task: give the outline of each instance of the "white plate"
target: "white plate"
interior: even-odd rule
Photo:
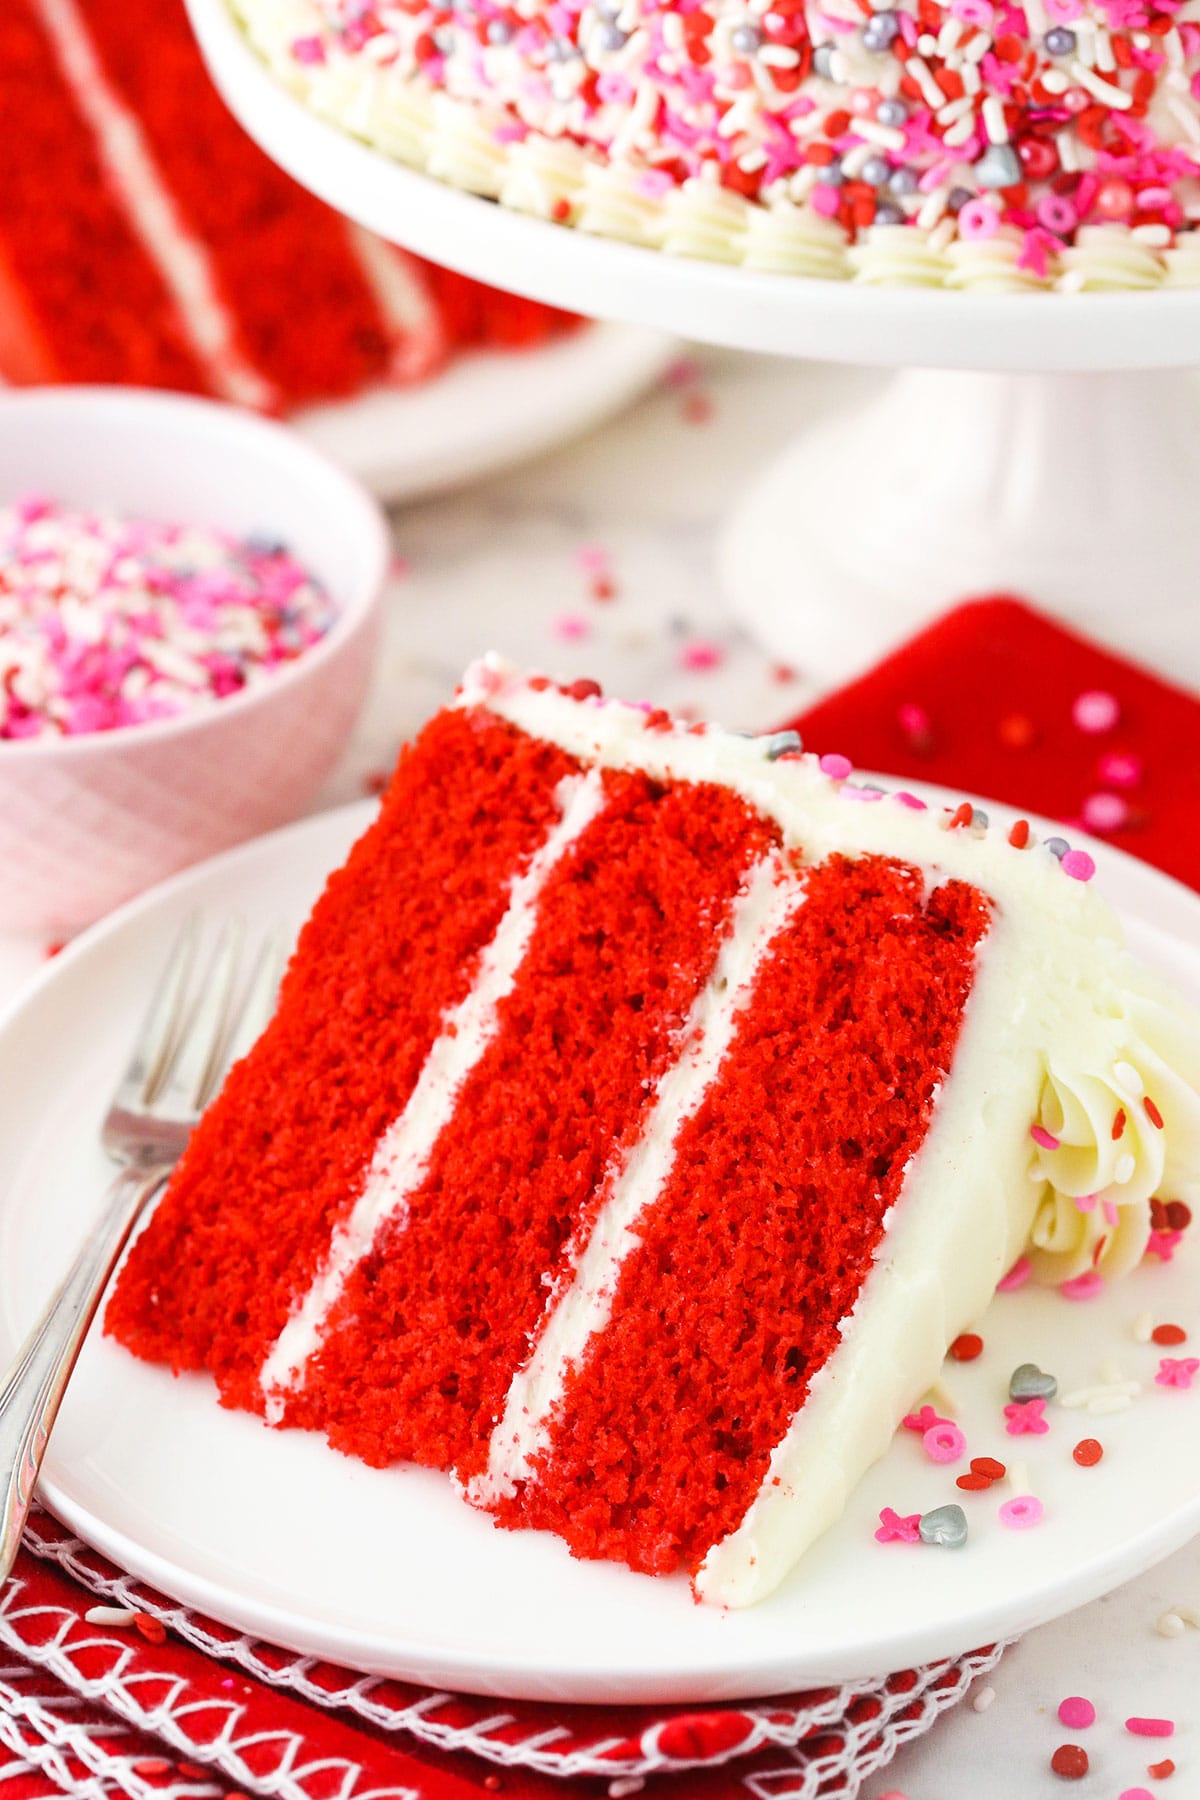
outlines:
[[[442,1476],[408,1467],[376,1472],[333,1453],[317,1436],[269,1431],[256,1417],[222,1411],[207,1378],[174,1379],[93,1334],[71,1388],[45,1467],[44,1496],[58,1514],[99,1549],[177,1598],[251,1633],[307,1653],[429,1684],[535,1698],[644,1701],[755,1696],[883,1672],[1015,1634],[1078,1605],[1145,1569],[1200,1529],[1200,1396],[1154,1386],[1159,1350],[1134,1342],[1130,1323],[1142,1310],[1200,1329],[1200,1244],[1192,1243],[1169,1266],[1144,1269],[1087,1305],[1028,1288],[997,1298],[982,1325],[987,1351],[974,1365],[947,1365],[972,1452],[1023,1460],[1048,1513],[1039,1529],[1014,1534],[999,1527],[996,1509],[1012,1487],[965,1497],[905,1432],[857,1491],[842,1522],[814,1547],[782,1590],[757,1610],[727,1614],[694,1606],[686,1582],[653,1580],[612,1565],[573,1561],[555,1537],[499,1531],[460,1501]],[[187,873],[96,928],[55,961],[0,1025],[0,1356],[9,1356],[86,1225],[106,1170],[96,1142],[98,1124],[148,986],[181,917],[195,908],[297,922],[373,811],[368,803],[306,821]],[[1107,891],[1123,910],[1134,947],[1200,1000],[1200,900],[1117,851],[1095,847]],[[1114,1354],[1146,1391],[1129,1413],[1096,1419],[1054,1406],[1047,1437],[1005,1438],[1002,1411],[1010,1369],[1029,1359],[1058,1374],[1064,1392],[1096,1379],[1098,1363]],[[880,1507],[914,1512],[960,1498],[972,1519],[971,1544],[959,1553],[872,1541]],[[1078,1469],[1070,1448],[1087,1434],[1108,1446],[1099,1468]]]
[[[313,443],[355,474],[383,500],[416,498],[479,477],[539,453],[605,419],[630,402],[664,370],[679,350],[676,341],[650,329],[620,325],[589,325],[564,337],[523,350],[481,351],[462,355],[432,379],[407,388],[374,390],[349,401],[321,404],[298,413],[291,422]]]

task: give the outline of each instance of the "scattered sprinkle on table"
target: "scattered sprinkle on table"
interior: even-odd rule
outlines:
[[[1096,1708],[1085,1696],[1067,1696],[1061,1701],[1057,1710],[1057,1716],[1062,1724],[1072,1730],[1088,1728],[1096,1721]]]
[[[1051,1758],[1050,1765],[1053,1772],[1063,1779],[1075,1780],[1080,1779],[1088,1773],[1089,1765],[1088,1753],[1082,1747],[1071,1744],[1063,1744],[1056,1749]]]
[[[47,499],[27,499],[0,510],[0,740],[82,735],[169,718],[251,687],[316,644],[332,627],[337,613],[330,598],[282,544],[265,537],[241,537],[213,528],[145,521],[68,510]]]
[[[1152,1717],[1134,1716],[1126,1719],[1125,1728],[1133,1735],[1158,1738],[1166,1738],[1173,1735],[1175,1727],[1173,1720]]]
[[[1168,1758],[1160,1762],[1148,1765],[1147,1772],[1151,1777],[1158,1780],[1167,1779],[1175,1773],[1176,1767],[1174,1761]]]
[[[962,1362],[972,1361],[979,1357],[984,1347],[984,1342],[981,1336],[975,1333],[962,1333],[951,1344],[949,1354],[954,1360]]]
[[[1101,1461],[1104,1454],[1103,1447],[1099,1441],[1093,1438],[1085,1438],[1076,1444],[1072,1453],[1074,1461],[1081,1467],[1093,1467]]]

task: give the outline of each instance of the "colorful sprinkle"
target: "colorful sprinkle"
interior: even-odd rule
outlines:
[[[1178,1359],[1165,1357],[1161,1361],[1155,1377],[1156,1384],[1165,1388],[1190,1389],[1197,1372],[1200,1372],[1200,1358],[1190,1358]]]
[[[1039,1123],[1035,1123],[1030,1128],[1030,1135],[1036,1144],[1047,1151],[1057,1151],[1060,1147],[1060,1140]]]
[[[1051,1770],[1061,1778],[1074,1780],[1083,1778],[1089,1771],[1089,1759],[1087,1753],[1082,1747],[1070,1744],[1063,1744],[1054,1751],[1050,1761]]]
[[[922,1435],[922,1446],[927,1456],[936,1463],[945,1464],[960,1460],[966,1449],[966,1438],[960,1428],[951,1422],[946,1421],[933,1426]]]
[[[1003,1503],[998,1510],[998,1516],[1001,1523],[1006,1529],[1017,1530],[1030,1529],[1040,1524],[1044,1516],[1044,1507],[1040,1499],[1031,1495],[1021,1495]]]
[[[884,1507],[879,1514],[880,1523],[874,1534],[876,1541],[880,1543],[897,1542],[915,1543],[920,1540],[920,1514],[901,1516],[890,1507]]]
[[[1044,1418],[1045,1400],[1041,1398],[1032,1398],[1025,1401],[1013,1402],[1003,1407],[1007,1422],[1005,1429],[1009,1436],[1030,1435],[1043,1435],[1049,1431],[1049,1422]]]
[[[1072,718],[1075,725],[1080,731],[1090,734],[1099,734],[1112,729],[1120,719],[1120,704],[1111,693],[1101,690],[1089,690],[1077,696],[1072,707]]]
[[[853,765],[849,759],[843,755],[836,753],[827,753],[819,758],[819,767],[821,772],[833,779],[841,781],[847,779],[853,770]]]
[[[1176,1766],[1173,1760],[1168,1758],[1154,1764],[1148,1765],[1147,1772],[1152,1778],[1160,1780],[1168,1778],[1176,1772]]]
[[[962,1333],[949,1346],[949,1354],[955,1361],[968,1362],[977,1359],[983,1351],[984,1341],[981,1336],[975,1333]]]
[[[1102,1460],[1104,1453],[1103,1447],[1099,1441],[1093,1438],[1085,1438],[1077,1443],[1072,1452],[1074,1461],[1081,1467],[1093,1467]]]
[[[1057,1712],[1058,1719],[1066,1727],[1073,1730],[1089,1728],[1096,1720],[1096,1708],[1087,1698],[1080,1696],[1069,1696],[1060,1702]]]
[[[1105,1285],[1104,1278],[1096,1269],[1090,1269],[1060,1284],[1058,1291],[1060,1295],[1070,1300],[1083,1301],[1095,1298],[1103,1291]]]
[[[1032,1267],[1028,1258],[1021,1255],[997,1284],[997,1292],[1010,1292],[1018,1290],[1028,1282],[1032,1274]]]
[[[1088,852],[1078,849],[1070,849],[1061,857],[1061,865],[1065,873],[1073,879],[1083,882],[1089,882],[1094,876],[1097,869],[1094,860]]]
[[[1013,824],[1008,835],[1008,842],[1017,849],[1024,849],[1029,843],[1031,831],[1028,821],[1024,819],[1019,819]]]
[[[719,667],[725,659],[725,653],[722,647],[712,640],[697,639],[683,646],[680,652],[680,663],[684,669],[694,672],[710,671]]]
[[[1150,1335],[1150,1340],[1159,1346],[1168,1347],[1177,1346],[1187,1341],[1187,1332],[1180,1326],[1170,1323],[1163,1323],[1153,1329]]]
[[[1175,1726],[1172,1720],[1164,1718],[1135,1716],[1125,1719],[1125,1729],[1135,1736],[1158,1738],[1168,1738],[1174,1735]]]

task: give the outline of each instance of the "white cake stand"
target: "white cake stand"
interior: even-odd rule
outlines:
[[[202,49],[226,103],[269,155],[321,198],[384,237],[473,277],[576,311],[647,325],[709,343],[794,357],[900,368],[868,401],[799,425],[798,437],[734,508],[720,555],[731,604],[773,653],[827,681],[850,674],[957,597],[1002,588],[1024,592],[1095,634],[1200,684],[1200,398],[1185,368],[1200,361],[1200,292],[992,296],[897,288],[873,289],[748,271],[667,256],[520,215],[407,169],[320,119],[278,84],[249,47],[222,0],[186,0]]]

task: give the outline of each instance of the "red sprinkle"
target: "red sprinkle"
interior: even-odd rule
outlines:
[[[958,1362],[967,1362],[975,1360],[982,1352],[984,1345],[982,1337],[974,1333],[965,1333],[959,1335],[950,1346],[949,1355]]]
[[[1125,1721],[1126,1728],[1132,1735],[1160,1738],[1167,1738],[1173,1735],[1175,1727],[1173,1721],[1166,1719],[1133,1716]]]
[[[1124,1132],[1127,1120],[1125,1109],[1120,1108],[1115,1115],[1111,1133],[1113,1141],[1118,1141]]]
[[[167,1631],[162,1621],[145,1612],[137,1612],[134,1616],[133,1623],[140,1635],[148,1642],[155,1645],[160,1645],[166,1641]]]
[[[1052,1755],[1050,1765],[1053,1772],[1064,1779],[1076,1780],[1085,1776],[1089,1769],[1089,1760],[1087,1752],[1080,1746],[1069,1744],[1063,1744],[1058,1747]]]
[[[1026,848],[1030,835],[1030,827],[1027,820],[1021,819],[1014,823],[1009,833],[1009,843],[1019,849]]]
[[[984,1473],[965,1473],[957,1478],[956,1483],[957,1487],[966,1491],[986,1491],[992,1484],[992,1479]]]
[[[998,1460],[990,1457],[981,1457],[972,1459],[970,1467],[973,1472],[985,1475],[993,1481],[1003,1479],[1007,1472],[1006,1465]]]
[[[974,809],[970,802],[963,801],[958,807],[951,818],[950,823],[950,828],[961,828],[972,825],[974,815]]]
[[[1147,1772],[1153,1779],[1166,1779],[1175,1773],[1176,1766],[1170,1758],[1148,1766]]]
[[[1164,1346],[1177,1346],[1187,1341],[1187,1332],[1180,1326],[1169,1323],[1165,1323],[1154,1328],[1152,1334],[1152,1341],[1156,1344]]]
[[[1162,1115],[1156,1104],[1149,1096],[1145,1096],[1143,1102],[1145,1112],[1153,1125],[1159,1129],[1163,1129],[1164,1123]]]
[[[1166,1213],[1169,1228],[1173,1231],[1184,1231],[1190,1225],[1192,1218],[1191,1209],[1181,1200],[1172,1200],[1167,1204]]]
[[[1103,1447],[1099,1441],[1092,1438],[1085,1438],[1077,1443],[1072,1453],[1076,1463],[1082,1467],[1093,1467],[1101,1461],[1104,1453]]]

